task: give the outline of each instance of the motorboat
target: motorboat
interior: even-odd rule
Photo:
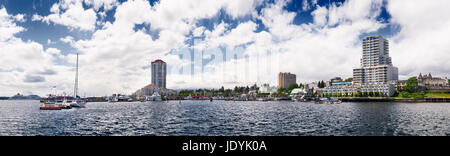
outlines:
[[[159,93],[158,92],[154,92],[152,95],[152,96],[147,97],[147,101],[162,101],[162,99]]]
[[[333,98],[316,98],[315,101],[316,104],[341,104],[342,102],[341,100]]]
[[[185,96],[184,100],[193,100],[193,97],[190,95],[186,97]]]
[[[85,108],[86,106],[86,102],[87,104],[86,100],[78,99],[76,100],[74,100],[71,104],[72,107],[79,108]]]

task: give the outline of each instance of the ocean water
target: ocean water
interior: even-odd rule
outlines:
[[[99,135],[137,136],[151,135],[162,136],[220,136],[224,135],[239,136],[346,136],[406,136],[410,135],[417,136],[450,136],[450,103],[346,103],[333,105],[282,101],[259,102],[207,101],[190,101],[150,102],[145,103],[137,102],[111,103],[88,103],[86,108],[55,111],[49,111],[39,110],[40,101],[0,101],[0,136],[34,136],[38,135],[51,136],[80,135],[95,136]]]

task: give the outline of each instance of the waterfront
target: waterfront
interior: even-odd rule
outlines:
[[[427,135],[450,136],[450,103],[346,103],[333,105],[282,101],[259,102],[207,101],[178,101],[145,103],[137,102],[113,103],[88,103],[87,108],[56,111],[39,111],[39,101],[0,101],[0,135],[104,135],[149,135],[166,136],[191,135],[195,136],[226,135],[276,136],[281,135],[293,136],[350,135],[397,135]]]

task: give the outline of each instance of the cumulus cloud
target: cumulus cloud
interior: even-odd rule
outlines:
[[[26,75],[23,81],[27,83],[34,83],[45,82],[45,78],[41,76],[38,76]]]
[[[390,38],[390,50],[392,57],[394,63],[398,65],[401,74],[401,78],[405,79],[411,76],[416,76],[420,73],[434,73],[435,76],[447,77],[450,72],[450,54],[450,39],[448,39],[448,34],[450,34],[450,11],[446,6],[450,6],[450,1],[442,0],[432,1],[434,2],[416,0],[408,1],[408,3],[402,3],[401,1],[389,0],[387,8],[392,17],[391,20],[392,25],[400,28],[400,32],[396,35]]]
[[[25,16],[24,14],[18,14],[14,16],[15,20],[19,22],[25,22],[26,21]]]
[[[72,44],[74,42],[74,38],[71,36],[67,36],[63,38],[60,38],[60,41],[64,42],[62,43],[67,43]]]
[[[6,8],[0,8],[0,41],[4,41],[12,37],[13,37],[13,35],[17,33],[25,30],[23,27],[17,26],[15,22],[14,21],[14,16],[9,15],[6,10]]]
[[[37,14],[34,14],[32,17],[32,21],[40,21],[44,18],[43,17]]]
[[[56,75],[57,73],[57,71],[50,69],[47,68],[40,71],[37,71],[36,74],[43,75]]]
[[[51,83],[54,85],[67,82],[64,77],[45,77],[48,76],[55,75],[58,73],[67,73],[67,67],[56,65],[54,63],[60,54],[59,50],[55,48],[44,49],[42,45],[33,41],[25,41],[15,36],[17,33],[25,31],[26,29],[16,24],[17,19],[17,15],[9,15],[5,8],[0,8],[0,34],[0,55],[4,57],[0,57],[0,85],[2,89],[0,92],[1,95],[10,95],[18,91],[23,92],[28,92],[32,91],[41,95],[46,95],[46,90],[42,90],[43,87],[47,88]],[[46,80],[50,80],[53,82],[47,82]]]
[[[39,15],[33,16],[33,20],[39,20],[41,19],[49,24],[50,22],[66,26],[72,29],[77,29],[87,31],[91,31],[95,30],[95,26],[97,18],[97,16],[94,9],[84,9],[82,0],[63,0],[54,4],[51,8],[51,14],[44,17],[40,17]]]
[[[120,3],[116,0],[84,0],[85,4],[89,6],[91,6],[91,4],[96,11],[97,11],[101,8],[103,7],[104,9],[104,11],[108,11],[112,9],[118,5]]]
[[[189,39],[188,33],[192,32],[194,36],[201,36],[205,34],[212,35],[221,35],[222,33],[217,31],[211,32],[201,27],[196,27],[197,20],[214,17],[222,8],[234,18],[249,15],[254,11],[254,7],[262,2],[258,0],[233,1],[215,0],[183,1],[171,0],[157,2],[152,7],[149,2],[144,0],[133,0],[117,5],[114,15],[115,19],[112,23],[106,22],[103,28],[95,31],[90,39],[74,41],[73,38],[62,38],[61,41],[69,43],[75,48],[82,53],[80,56],[80,66],[81,76],[85,76],[89,80],[80,86],[80,88],[101,84],[104,86],[89,89],[93,92],[104,92],[111,93],[123,91],[131,92],[150,82],[150,72],[144,68],[152,61],[159,58],[170,61],[170,65],[183,64],[183,60],[176,56],[168,54],[171,50],[190,46],[185,44],[185,41]],[[154,38],[143,30],[134,30],[134,26],[138,24],[151,25],[152,30],[158,30],[158,38]],[[256,25],[252,22],[249,26],[242,25],[238,30],[243,29],[255,29]],[[217,25],[219,29],[225,30],[226,24]],[[244,38],[246,30],[241,32],[233,31],[233,33],[239,33]],[[232,37],[227,37],[228,42],[234,42]]]
[[[114,0],[63,0],[53,5],[48,16],[33,15],[31,20],[59,24],[74,29],[92,32],[92,36],[81,39],[72,34],[59,39],[62,43],[66,43],[80,53],[80,89],[86,91],[88,95],[103,95],[115,93],[130,93],[150,82],[150,73],[148,66],[154,59],[164,59],[169,65],[168,88],[226,87],[266,83],[276,85],[278,72],[289,72],[297,74],[297,83],[329,79],[336,76],[352,77],[352,68],[358,67],[362,52],[360,37],[388,27],[398,27],[401,31],[388,37],[394,65],[399,67],[402,79],[420,72],[433,72],[445,76],[450,71],[448,61],[448,40],[445,35],[450,33],[450,20],[447,1],[439,0],[435,3],[420,1],[410,2],[374,0],[351,0],[320,6],[316,0],[302,2],[306,4],[302,10],[311,10],[312,23],[294,24],[299,12],[285,10],[290,1],[279,0],[263,5],[263,0],[241,0],[237,1],[217,0],[167,0],[156,2],[151,6],[147,0],[132,0],[121,3]],[[13,35],[26,29],[15,24],[21,18],[17,15],[8,15],[5,9],[0,9],[0,52],[11,55],[11,58],[0,58],[0,71],[10,71],[9,73],[0,72],[1,86],[7,88],[2,92],[17,92],[11,84],[22,84],[20,87],[32,89],[49,87],[53,81],[63,89],[72,88],[73,80],[66,75],[73,75],[76,54],[62,54],[60,50],[53,48],[44,49],[42,45],[33,41],[23,41]],[[223,20],[217,21],[211,26],[200,25],[203,19],[217,18],[224,12],[233,22]],[[388,21],[379,18],[384,4],[392,18]],[[45,82],[24,84],[21,80],[32,80],[39,77],[44,78]],[[113,21],[104,21],[107,12],[115,9]],[[16,63],[19,58],[27,61],[20,64]],[[55,65],[55,62],[64,62],[65,66]],[[262,6],[261,10],[255,11],[258,6]],[[137,25],[145,28],[136,30]]]

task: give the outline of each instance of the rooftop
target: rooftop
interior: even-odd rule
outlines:
[[[156,60],[151,63],[165,63],[163,60],[159,59]]]

